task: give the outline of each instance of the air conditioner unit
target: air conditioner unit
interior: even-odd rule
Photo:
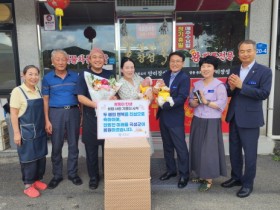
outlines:
[[[141,12],[145,11],[149,12],[158,11],[174,11],[176,6],[176,0],[116,0],[115,3],[116,12]]]

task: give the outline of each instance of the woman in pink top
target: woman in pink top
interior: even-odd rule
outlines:
[[[212,185],[212,179],[221,176],[226,176],[226,167],[221,122],[221,115],[227,104],[227,93],[224,84],[219,80],[214,77],[214,72],[218,65],[218,59],[212,56],[208,56],[201,59],[199,63],[200,70],[203,77],[204,78],[194,83],[194,87],[190,97],[189,106],[194,108],[194,114],[191,125],[190,140],[190,168],[197,178],[193,179],[194,182],[200,182],[199,191],[206,191],[210,189]]]

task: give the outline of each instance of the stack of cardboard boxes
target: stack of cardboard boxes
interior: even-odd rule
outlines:
[[[105,198],[105,210],[147,210],[151,209],[151,195],[150,172],[150,146],[146,138],[128,138],[124,139],[105,139],[104,175],[105,193],[104,200]]]
[[[10,147],[9,140],[8,125],[7,127],[6,121],[1,121],[0,126],[1,127],[0,130],[0,151],[4,150]]]

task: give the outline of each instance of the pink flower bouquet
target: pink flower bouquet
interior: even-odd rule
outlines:
[[[90,73],[88,72],[84,72],[84,74],[87,85],[91,98],[93,101],[106,100],[110,99],[110,97],[114,96],[117,92],[121,86],[121,83],[118,83],[114,77],[112,77],[109,79],[104,78]]]

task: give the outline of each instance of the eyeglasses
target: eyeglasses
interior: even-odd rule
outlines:
[[[173,64],[182,63],[184,61],[178,60],[170,60],[170,63]]]

